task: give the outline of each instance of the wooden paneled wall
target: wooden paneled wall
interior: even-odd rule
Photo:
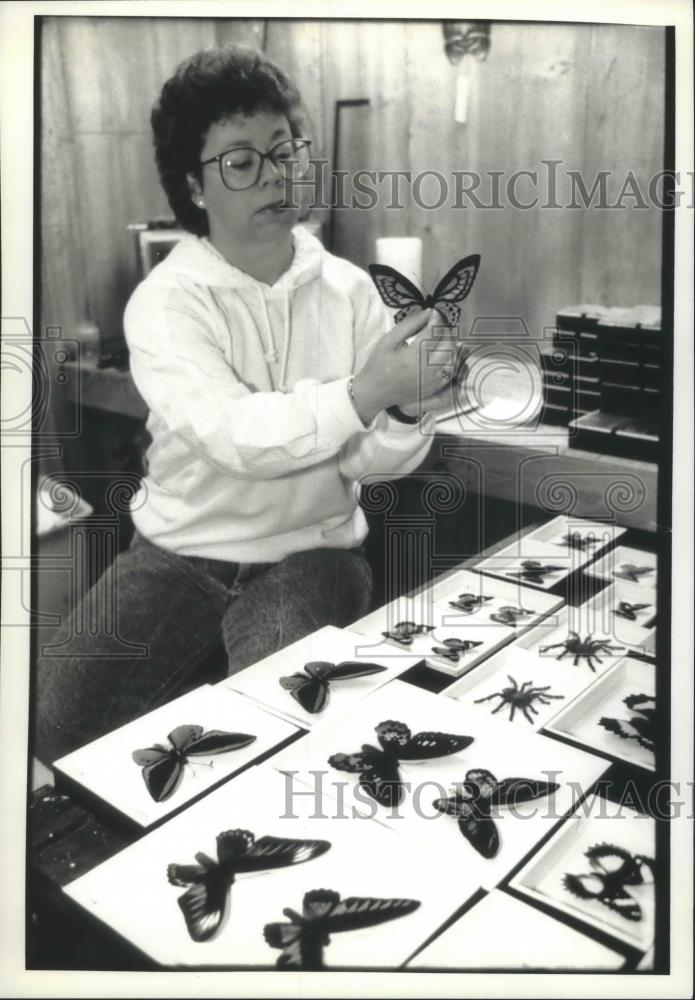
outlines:
[[[467,123],[454,122],[455,83],[460,70],[445,57],[440,22],[408,22],[46,17],[42,29],[42,163],[43,323],[71,328],[78,319],[94,318],[108,338],[119,337],[122,311],[135,280],[135,259],[127,222],[169,213],[152,157],[149,111],[163,83],[179,61],[200,47],[235,40],[263,48],[297,80],[314,123],[316,150],[331,155],[335,100],[368,98],[369,106],[345,111],[341,169],[437,171],[451,182],[451,171],[502,172],[502,208],[455,208],[453,191],[442,208],[426,211],[406,195],[404,210],[388,209],[383,198],[372,211],[340,211],[335,215],[336,251],[363,266],[373,259],[373,240],[380,235],[419,235],[425,242],[425,280],[431,284],[457,257],[479,250],[484,260],[466,315],[522,316],[534,335],[553,322],[557,308],[581,301],[626,304],[660,301],[661,216],[655,208],[635,208],[627,196],[622,209],[513,208],[504,195],[504,181],[514,170],[544,171],[542,160],[559,160],[557,201],[567,196],[566,169],[580,171],[589,190],[598,171],[613,171],[607,188],[614,201],[630,170],[645,193],[649,178],[662,168],[664,40],[660,28],[494,23],[488,61],[471,66]],[[534,195],[529,182],[521,180],[517,192],[524,200]],[[428,183],[421,188],[424,199],[434,200],[439,188]],[[490,202],[490,179],[483,181],[478,193]],[[541,185],[536,193],[543,202],[547,190]]]

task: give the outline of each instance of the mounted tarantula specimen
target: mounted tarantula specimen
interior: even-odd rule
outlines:
[[[515,628],[519,619],[526,618],[537,613],[532,609],[525,609],[521,607],[509,606],[501,606],[497,612],[490,615],[490,620],[495,622]]]
[[[458,638],[445,638],[442,646],[433,646],[432,651],[436,654],[457,663],[462,655],[476,647],[482,645],[482,641],[462,640]]]
[[[622,646],[613,646],[606,640],[593,640],[592,634],[588,634],[585,639],[581,639],[579,634],[570,630],[567,639],[561,642],[538,648],[540,654],[556,648],[562,649],[561,653],[554,658],[561,660],[567,655],[574,656],[573,665],[578,665],[581,659],[585,659],[592,671],[596,672],[593,662],[601,663],[599,652],[604,654],[624,650]]]
[[[640,604],[640,603],[633,604],[626,601],[619,601],[617,608],[613,609],[612,613],[618,616],[626,619],[630,621],[637,621],[637,612],[650,607],[649,603]]]
[[[598,539],[591,534],[584,536],[578,531],[566,533],[560,541],[555,543],[556,545],[563,546],[577,550],[586,551],[592,546],[598,544]]]
[[[545,576],[558,572],[564,571],[566,567],[549,564],[543,564],[536,560],[527,559],[522,561],[520,569],[512,571],[507,571],[505,575],[525,580],[530,583],[545,584]]]
[[[459,595],[457,599],[453,601],[449,601],[449,605],[454,608],[467,614],[472,614],[480,608],[486,602],[492,599],[490,596],[480,595],[476,595],[470,592],[466,592]]]
[[[642,576],[655,572],[655,567],[647,566],[639,566],[630,563],[621,565],[619,570],[614,570],[613,576],[624,579],[632,582],[639,583]]]
[[[402,645],[407,646],[412,644],[414,636],[426,633],[433,630],[435,626],[418,624],[411,621],[402,621],[395,624],[393,629],[380,633],[386,638],[394,641]]]
[[[530,713],[538,716],[538,712],[533,705],[534,700],[544,705],[550,704],[550,700],[557,699],[564,699],[565,695],[549,695],[550,685],[542,687],[532,687],[532,681],[525,681],[520,688],[515,680],[511,675],[507,675],[511,685],[485,697],[474,700],[475,705],[496,698],[501,698],[500,703],[490,714],[495,714],[507,705],[511,708],[508,721],[512,722],[517,708],[520,710],[529,723],[534,723]]]

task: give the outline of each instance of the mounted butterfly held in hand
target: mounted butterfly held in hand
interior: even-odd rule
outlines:
[[[479,254],[473,254],[458,261],[438,283],[432,294],[424,296],[410,280],[388,265],[378,264],[370,264],[368,269],[384,303],[388,306],[399,310],[395,316],[395,322],[399,323],[413,312],[435,308],[448,326],[457,326],[461,313],[460,305],[470,293],[477,274],[481,259]]]

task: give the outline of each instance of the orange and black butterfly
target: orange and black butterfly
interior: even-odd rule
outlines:
[[[431,295],[424,296],[412,282],[392,267],[381,264],[371,264],[368,269],[384,303],[388,306],[399,310],[395,316],[395,322],[399,323],[413,312],[432,308],[436,309],[449,326],[456,326],[461,314],[460,304],[469,294],[475,280],[480,263],[480,254],[473,254],[458,261],[439,282]]]

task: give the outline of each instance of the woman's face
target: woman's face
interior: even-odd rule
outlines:
[[[240,190],[230,190],[223,182],[218,161],[201,167],[202,185],[194,185],[193,202],[198,205],[198,198],[202,197],[209,222],[211,240],[216,246],[223,248],[250,241],[273,243],[287,239],[290,230],[297,220],[299,208],[280,208],[286,196],[286,182],[270,161],[265,159],[256,185]],[[236,113],[213,124],[208,131],[201,152],[201,161],[233,149],[237,160],[244,164],[243,148],[250,148],[266,153],[278,143],[292,138],[289,122],[283,114],[273,111],[260,109],[250,115]],[[289,204],[292,200],[287,191]]]

